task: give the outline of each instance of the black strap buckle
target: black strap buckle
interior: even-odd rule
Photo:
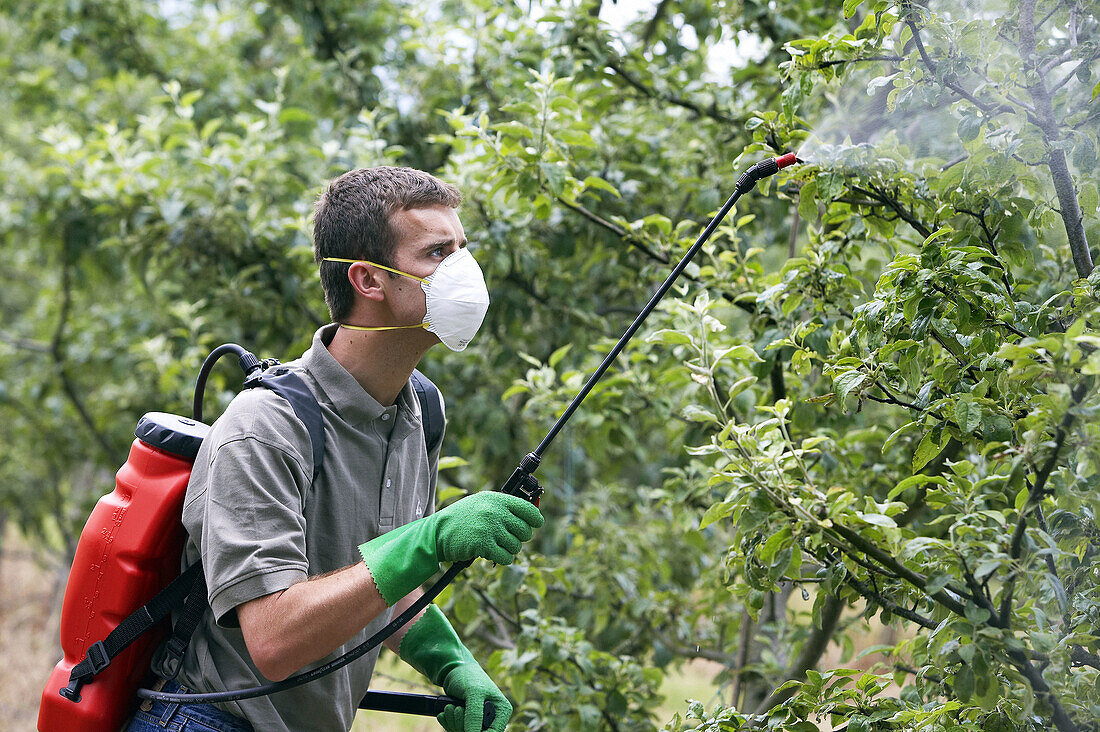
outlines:
[[[174,679],[178,676],[187,647],[187,642],[173,635],[158,651],[154,667],[160,670],[168,680]]]
[[[91,667],[90,676],[94,676],[109,666],[111,662],[111,658],[106,649],[103,640],[94,643],[89,647],[86,654],[86,658]]]
[[[80,690],[84,684],[109,666],[112,660],[102,640],[94,643],[88,647],[85,659],[75,668],[68,686],[59,690],[60,695],[73,702],[77,702],[81,700]]]

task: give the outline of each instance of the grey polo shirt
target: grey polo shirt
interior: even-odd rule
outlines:
[[[258,388],[241,392],[213,425],[198,454],[185,497],[183,521],[189,535],[184,552],[184,566],[202,560],[211,609],[192,638],[178,680],[193,692],[232,690],[267,683],[252,663],[234,612],[240,604],[362,560],[357,545],[434,511],[438,449],[427,455],[419,402],[409,381],[392,407],[382,407],[326,350],[337,326],[329,325],[316,332],[311,348],[298,360],[285,364],[301,376],[321,404],[326,442],[322,472],[314,484],[311,444],[305,427],[287,402],[270,390]],[[278,694],[221,705],[226,710],[248,719],[257,730],[348,730],[369,683],[378,653],[377,649],[322,679]],[[323,664],[353,648],[389,622],[393,611],[387,611],[342,647],[302,671]]]

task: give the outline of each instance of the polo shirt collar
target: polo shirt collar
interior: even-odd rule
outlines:
[[[370,395],[348,371],[334,358],[327,348],[338,328],[338,324],[329,324],[315,331],[311,347],[303,355],[303,363],[328,400],[345,420],[369,422],[380,418],[386,410],[374,397]],[[403,387],[396,402],[399,411],[415,420],[412,404],[415,399],[411,378]]]

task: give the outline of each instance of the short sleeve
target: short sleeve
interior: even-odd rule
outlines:
[[[206,578],[209,602],[218,625],[237,627],[235,608],[240,604],[282,590],[308,578],[303,504],[312,469],[287,436],[295,437],[298,429],[308,442],[308,435],[291,411],[289,419],[276,408],[275,414],[251,415],[231,427],[229,435],[220,435],[201,467],[198,460],[188,490],[188,501],[183,513],[184,526],[197,545]]]

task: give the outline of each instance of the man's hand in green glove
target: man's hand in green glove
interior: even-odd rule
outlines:
[[[512,713],[512,706],[461,642],[441,611],[434,605],[429,605],[424,614],[409,629],[401,640],[399,656],[442,688],[446,694],[463,700],[463,706],[448,705],[436,718],[447,732],[479,732],[483,729],[503,732]],[[492,722],[487,727],[484,718],[484,703],[491,701],[495,710]]]
[[[468,496],[438,512],[400,527],[360,546],[360,551],[380,593],[387,604],[391,606],[436,573],[440,562],[457,562],[482,557],[499,564],[511,564],[524,541],[530,540],[534,528],[542,527],[544,520],[538,508],[525,500],[499,492],[487,491]]]

